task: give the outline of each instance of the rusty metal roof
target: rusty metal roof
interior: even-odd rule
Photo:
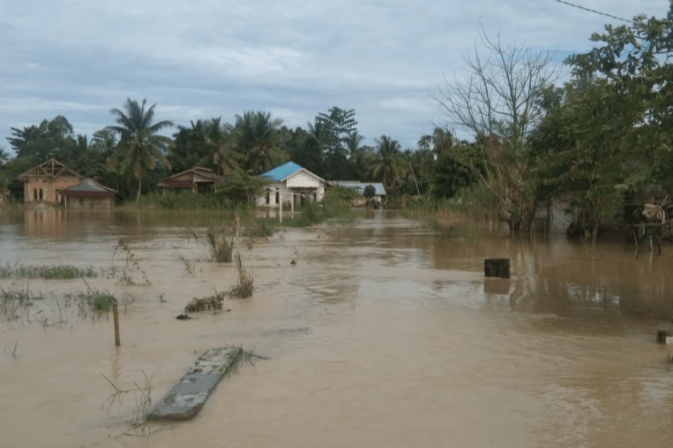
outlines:
[[[90,197],[111,197],[115,195],[117,191],[102,185],[90,178],[85,178],[76,185],[62,190],[61,193],[67,196]]]

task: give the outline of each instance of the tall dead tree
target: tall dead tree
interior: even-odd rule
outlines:
[[[467,70],[463,77],[456,76],[453,81],[448,80],[435,98],[453,124],[471,132],[482,148],[488,171],[484,174],[472,160],[456,160],[469,167],[480,177],[483,186],[493,194],[497,203],[497,213],[500,220],[508,222],[511,231],[527,232],[531,230],[537,207],[534,180],[528,174],[528,167],[526,137],[540,120],[544,112],[540,100],[543,89],[556,81],[558,74],[545,51],[533,51],[529,46],[520,45],[504,48],[499,37],[492,41],[482,29],[481,42],[489,56],[484,59],[476,46],[473,54],[466,57]]]

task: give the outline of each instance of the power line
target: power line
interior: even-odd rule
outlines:
[[[554,0],[554,1],[574,7],[580,9],[594,13],[605,16],[625,22],[630,23],[635,23],[631,20],[625,19],[609,14],[595,10],[584,7],[579,5],[573,4],[563,0]]]

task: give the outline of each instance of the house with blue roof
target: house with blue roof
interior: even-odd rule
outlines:
[[[291,161],[258,175],[266,179],[271,183],[266,187],[266,191],[256,199],[257,206],[264,207],[276,207],[281,203],[298,205],[306,200],[317,201],[323,201],[325,190],[325,180],[306,169]]]

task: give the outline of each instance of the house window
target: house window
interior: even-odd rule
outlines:
[[[276,190],[276,194],[275,198],[276,200],[276,204],[279,204],[280,202],[280,194],[279,190]]]
[[[267,205],[270,204],[270,191],[268,190],[266,190],[266,195],[265,200],[266,198],[266,203]]]
[[[39,200],[43,200],[43,191],[44,191],[41,187],[39,190]]]
[[[33,191],[33,200],[36,201],[38,200],[38,189],[35,188]]]

